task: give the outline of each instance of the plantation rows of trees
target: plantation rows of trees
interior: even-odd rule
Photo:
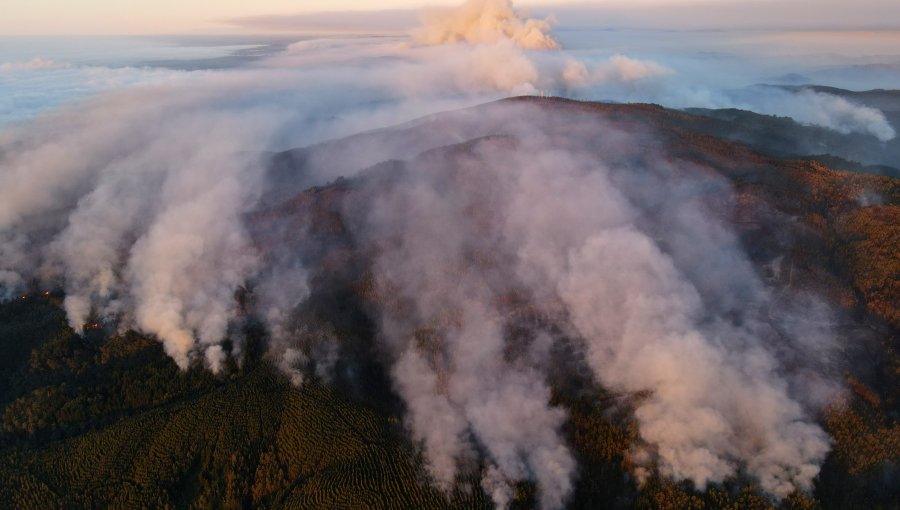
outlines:
[[[0,508],[491,508],[489,500],[479,487],[479,472],[464,473],[452,495],[446,496],[429,485],[421,459],[402,432],[399,417],[388,406],[358,401],[335,389],[314,380],[297,390],[263,359],[216,377],[199,368],[180,373],[155,341],[133,334],[83,340],[68,333],[62,318],[42,299],[0,305],[0,315],[16,307],[21,325],[31,320],[46,340],[33,339],[31,353],[19,356],[20,368],[4,376],[13,382],[4,394],[0,464]],[[895,508],[895,494],[884,483],[885,469],[900,457],[900,430],[885,404],[898,395],[882,396],[851,377],[852,395],[829,411],[824,421],[836,444],[813,497],[797,494],[775,506],[753,484],[738,480],[699,492],[686,483],[677,483],[654,476],[639,489],[630,473],[629,451],[639,438],[630,412],[631,400],[601,391],[573,398],[567,391],[556,392],[554,403],[570,410],[566,433],[579,460],[580,473],[571,508],[734,509]],[[514,508],[533,508],[536,500],[534,484],[520,483]],[[55,327],[49,327],[43,314],[55,317]],[[16,337],[4,335],[4,346]]]

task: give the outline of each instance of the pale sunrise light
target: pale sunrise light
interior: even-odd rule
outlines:
[[[415,12],[424,8],[454,5],[454,0],[299,0],[263,0],[251,2],[240,0],[72,0],[0,0],[0,35],[96,35],[218,33],[246,32],[249,28],[233,21],[247,18],[309,15],[319,13],[382,11],[400,11]],[[695,25],[711,28],[746,23],[762,28],[767,23],[777,26],[792,25],[804,27],[810,24],[831,29],[841,26],[887,28],[900,24],[896,2],[892,0],[862,0],[858,2],[839,2],[835,0],[794,0],[787,2],[736,0],[534,0],[517,2],[518,7],[543,13],[557,12],[564,18],[567,12],[578,11],[572,18],[593,22],[603,20],[606,25],[615,26],[620,23],[638,26],[650,23],[657,28],[665,28],[666,21],[676,26]],[[386,18],[375,16],[364,26],[367,31],[379,31],[378,21]],[[315,23],[306,23],[299,28],[314,31]],[[337,24],[330,21],[325,25],[332,31]],[[594,16],[583,17],[585,11],[594,11]],[[399,24],[391,23],[387,29],[396,30]],[[402,21],[407,25],[414,16],[407,16]],[[359,29],[359,22],[355,21],[349,24]]]

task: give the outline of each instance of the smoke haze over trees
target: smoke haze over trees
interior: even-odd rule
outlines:
[[[895,363],[898,180],[865,172],[868,165],[889,176],[897,167],[896,104],[889,98],[804,86],[699,89],[684,81],[677,61],[566,49],[547,19],[528,17],[506,0],[470,0],[458,8],[428,11],[422,27],[407,38],[364,36],[304,39],[228,71],[157,72],[143,85],[104,93],[0,130],[0,294],[7,307],[57,303],[55,340],[28,350],[5,377],[29,391],[4,390],[4,441],[43,440],[49,429],[39,413],[89,399],[81,384],[45,386],[57,369],[79,381],[100,376],[119,355],[128,369],[156,373],[155,340],[178,369],[151,399],[119,392],[112,382],[82,422],[97,424],[218,387],[242,403],[247,394],[272,392],[288,411],[312,393],[311,412],[344,417],[329,401],[352,407],[335,435],[364,469],[399,458],[428,474],[416,497],[455,502],[464,487],[481,503],[503,508],[527,502],[546,510],[579,503],[593,466],[580,423],[611,423],[621,439],[604,459],[623,473],[615,483],[654,493],[679,484],[709,496],[727,485],[747,486],[760,501],[786,505],[826,491],[817,482],[838,472],[836,456],[853,465],[853,430],[869,428],[873,444],[894,444],[895,376],[884,376]],[[558,99],[504,97],[550,95],[664,102],[668,106],[708,108],[691,114],[649,105],[594,104]],[[790,119],[757,118],[774,142],[715,108],[743,108]],[[31,61],[5,64],[0,73],[73,72],[69,64]],[[233,489],[256,504],[280,486]],[[286,440],[266,428],[270,469]],[[860,375],[858,350],[869,348],[885,353]],[[373,410],[347,405],[371,384]],[[816,161],[778,159],[784,156],[815,157],[861,173],[833,170]],[[879,157],[855,158],[861,147],[877,147]],[[259,366],[276,367],[294,389]],[[392,435],[390,422],[406,433],[407,445]],[[603,394],[615,404],[582,406]],[[870,458],[896,459],[888,448]],[[387,440],[376,455],[365,448]]]

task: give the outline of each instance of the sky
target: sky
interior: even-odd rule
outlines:
[[[416,11],[424,7],[456,4],[455,0],[262,0],[250,2],[242,0],[0,0],[0,35],[107,35],[217,33],[258,31],[263,25],[233,22],[249,18],[306,15],[313,13],[388,10]],[[607,0],[573,2],[565,0],[520,1],[515,5],[542,13],[558,13],[562,17],[582,18],[585,11],[592,11],[591,23],[650,26],[661,29],[672,23],[677,28],[726,28],[744,24],[782,27],[787,25],[812,26],[819,28],[897,28],[900,23],[900,8],[895,0],[861,0],[853,2],[830,0],[790,0],[782,2],[737,0]],[[396,28],[399,23],[387,23],[385,28]]]
[[[384,0],[376,3],[369,0],[259,0],[251,2],[243,0],[65,0],[0,0],[0,33],[10,35],[115,34],[179,33],[191,31],[223,29],[223,20],[244,16],[290,14],[326,11],[412,8],[422,6],[422,0]],[[439,1],[429,2],[435,4],[448,3]]]

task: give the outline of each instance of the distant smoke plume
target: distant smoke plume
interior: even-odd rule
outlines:
[[[871,134],[883,142],[889,141],[896,138],[897,134],[895,129],[886,118],[883,112],[878,109],[855,104],[845,99],[828,94],[803,91],[800,95],[819,109],[820,113],[809,118],[799,116],[795,117],[800,121],[824,126],[845,134],[855,132]]]
[[[69,117],[59,117],[35,126],[22,150],[7,151],[4,158],[4,207],[0,215],[3,234],[22,238],[21,249],[35,254],[10,269],[41,276],[46,282],[63,281],[66,292],[64,304],[72,328],[79,332],[91,316],[120,319],[123,327],[133,327],[158,336],[173,359],[184,369],[194,355],[203,355],[211,368],[217,370],[223,361],[221,349],[209,349],[225,340],[234,305],[234,292],[255,269],[256,257],[241,224],[241,217],[258,192],[257,177],[249,172],[258,165],[228,147],[246,147],[249,140],[262,144],[276,117],[243,110],[243,120],[218,110],[215,92],[172,101],[146,92],[138,95],[146,104],[127,94]],[[56,230],[54,239],[40,250],[45,229]],[[201,141],[185,135],[202,129],[206,135]]]
[[[565,86],[575,90],[593,87],[613,87],[638,83],[649,80],[657,79],[675,73],[671,69],[651,61],[641,60],[627,57],[623,55],[614,55],[606,61],[601,61],[590,66],[577,60],[569,60],[563,70],[562,81]]]
[[[534,50],[557,49],[559,45],[550,34],[550,21],[524,18],[514,7],[511,0],[467,0],[457,8],[433,9],[423,15],[424,26],[415,33],[416,40],[421,44],[436,45],[460,42],[476,44],[491,44],[509,40],[524,49]]]
[[[804,89],[797,92],[789,92],[766,87],[761,92],[757,88],[755,93],[751,93],[748,108],[761,113],[782,116],[788,116],[803,124],[822,126],[844,134],[857,133],[872,135],[884,142],[894,139],[897,134],[881,110],[854,103],[841,97],[808,89]]]

